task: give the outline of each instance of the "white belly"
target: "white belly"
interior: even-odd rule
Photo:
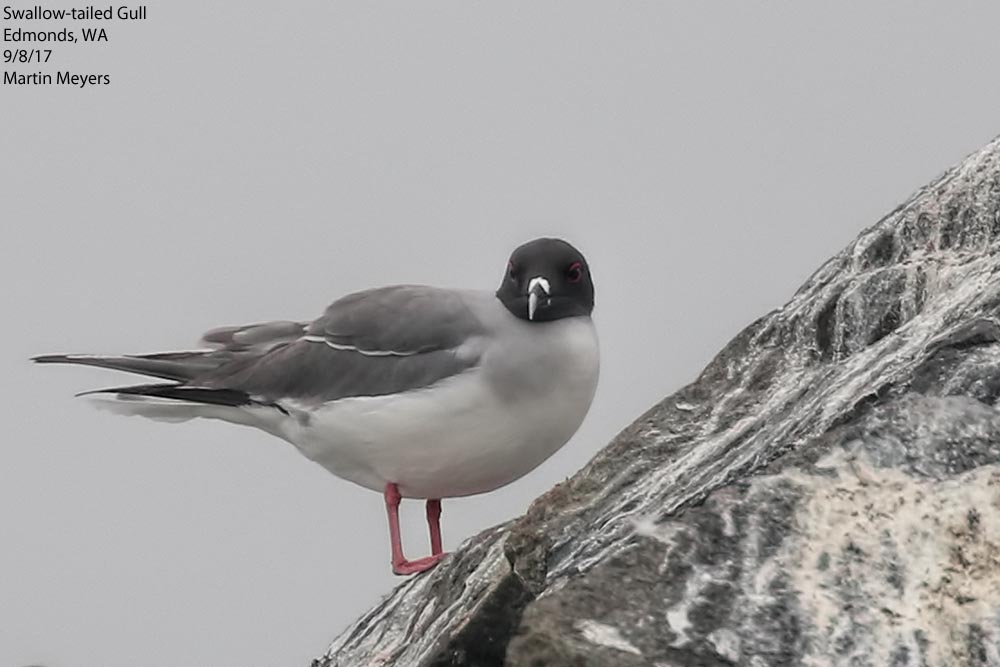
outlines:
[[[545,372],[539,373],[521,395],[502,395],[489,380],[490,363],[427,388],[398,395],[341,399],[305,413],[307,417],[287,418],[276,431],[297,446],[302,453],[336,475],[381,493],[387,482],[397,483],[404,497],[433,498],[462,496],[490,491],[518,479],[542,463],[570,439],[580,425],[592,401],[598,377],[597,341],[590,321],[561,331],[558,348],[538,350],[545,355]]]

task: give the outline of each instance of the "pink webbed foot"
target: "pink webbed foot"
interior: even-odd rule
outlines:
[[[392,566],[392,570],[394,574],[402,576],[410,575],[420,573],[433,568],[446,554],[441,553],[429,556],[410,561],[405,559],[399,562],[393,561]]]

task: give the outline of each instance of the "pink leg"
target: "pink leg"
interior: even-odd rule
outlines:
[[[412,561],[406,560],[403,554],[399,528],[398,510],[401,499],[397,484],[387,483],[384,490],[384,497],[386,505],[389,525],[392,559],[392,571],[398,575],[407,575],[422,572],[431,568],[445,555],[440,553]]]
[[[440,524],[441,507],[441,503],[440,499],[428,499],[426,502],[426,513],[430,536],[431,549],[433,555],[443,554]]]

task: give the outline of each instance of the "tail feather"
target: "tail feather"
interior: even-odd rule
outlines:
[[[53,364],[58,363],[90,366],[122,371],[179,382],[186,382],[220,365],[220,355],[213,351],[192,351],[188,352],[175,352],[135,355],[110,356],[88,355],[45,355],[33,357],[32,362],[43,364]]]
[[[154,384],[133,385],[90,390],[76,394],[78,397],[99,394],[116,394],[120,397],[125,398],[131,396],[170,399],[189,402],[237,407],[257,403],[249,395],[242,391],[231,389],[217,389],[168,383]]]
[[[266,428],[270,422],[263,413],[239,409],[249,405],[262,405],[249,397],[232,390],[214,390],[197,387],[185,387],[175,384],[150,384],[117,387],[88,391],[77,395],[84,397],[96,407],[119,415],[130,416],[139,416],[161,422],[176,423],[198,418],[220,419],[232,423]],[[274,405],[278,410],[287,415],[280,406]]]
[[[77,396],[88,398],[98,407],[118,414],[140,416],[160,421],[179,422],[199,417],[219,419],[233,423],[256,426],[269,430],[275,417],[290,414],[282,405],[233,388],[204,386],[211,372],[231,363],[243,363],[254,356],[254,350],[236,351],[224,349],[215,350],[112,356],[80,355],[46,355],[34,357],[32,361],[42,364],[74,364],[128,372],[158,378],[169,382],[117,386],[81,392]],[[273,408],[274,412],[239,409],[257,406]]]
[[[210,405],[230,407],[240,407],[254,405],[272,407],[287,415],[287,410],[277,403],[256,399],[243,391],[234,389],[191,386],[173,383],[160,383],[122,386],[78,392],[77,397],[90,396],[101,394],[115,394],[118,399],[127,400],[131,398],[143,399],[147,398],[168,399],[194,404]]]

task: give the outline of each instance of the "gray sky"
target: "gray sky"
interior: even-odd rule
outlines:
[[[533,498],[576,470],[637,414],[690,380],[741,327],[785,301],[816,267],[919,186],[1000,132],[1000,4],[951,11],[898,3],[814,6],[783,3],[375,3],[205,3],[176,0],[151,4],[146,23],[110,26],[108,45],[64,47],[75,72],[109,72],[112,86],[92,89],[0,86],[3,313],[0,397],[6,423],[0,480],[0,666],[89,667],[207,665],[305,665],[348,623],[393,586],[381,497],[335,478],[275,438],[220,423],[161,424],[97,412],[71,394],[123,379],[101,370],[29,366],[27,356],[48,352],[138,352],[190,347],[208,327],[276,318],[312,318],[340,294],[372,285],[411,282],[494,289],[511,248],[538,235],[562,235],[586,252],[595,274],[603,375],[592,412],[573,442],[529,476],[491,495],[444,502],[445,546],[523,511]],[[413,556],[427,549],[420,504],[404,507],[405,540]]]

